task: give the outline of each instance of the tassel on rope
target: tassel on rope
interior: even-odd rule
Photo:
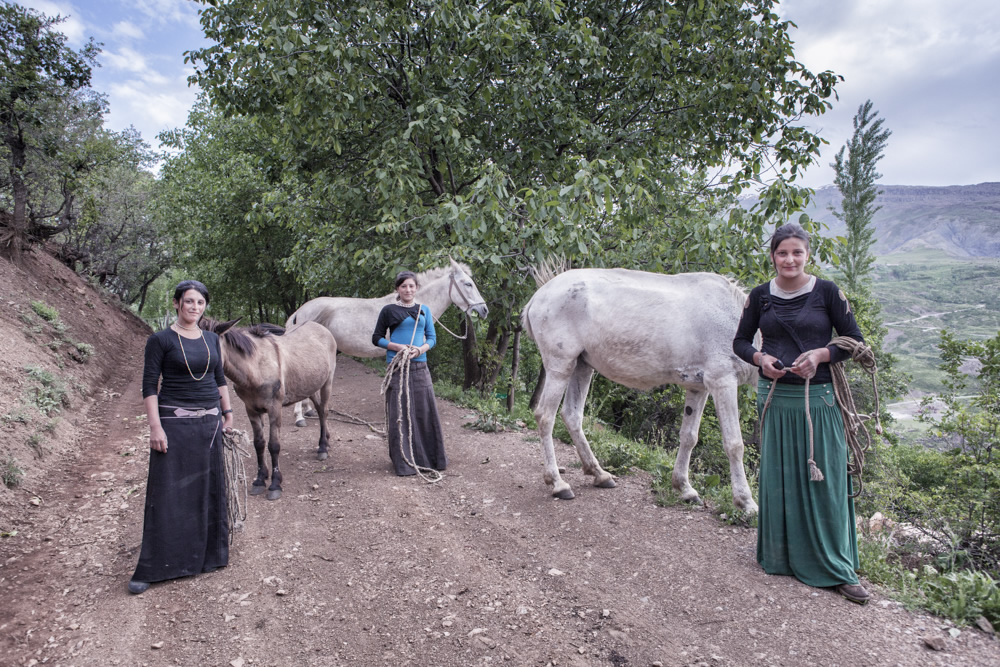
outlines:
[[[805,382],[805,409],[807,418],[809,433],[809,456],[808,460],[810,476],[810,480],[816,482],[823,481],[825,478],[821,470],[815,462],[815,452],[813,422],[811,418],[810,403],[809,399],[810,393],[810,379],[807,378]]]

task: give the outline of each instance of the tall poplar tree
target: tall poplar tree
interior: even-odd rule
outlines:
[[[846,285],[850,291],[857,291],[870,273],[875,257],[869,252],[875,240],[872,222],[874,215],[881,207],[874,204],[881,191],[876,185],[876,181],[882,177],[876,170],[876,165],[882,158],[891,131],[883,127],[884,121],[874,109],[870,99],[859,107],[853,120],[854,132],[850,140],[838,151],[832,164],[835,170],[835,183],[842,196],[842,211],[833,211],[834,216],[846,223],[846,240],[841,257],[841,268],[844,272]]]

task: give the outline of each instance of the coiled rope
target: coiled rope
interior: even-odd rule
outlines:
[[[880,404],[876,381],[877,366],[873,351],[869,346],[852,338],[841,336],[833,338],[831,343],[851,354],[851,359],[858,363],[870,375],[875,399],[875,412],[871,415],[859,414],[852,394],[843,363],[830,363],[831,372],[836,400],[844,423],[846,441],[851,455],[848,459],[847,468],[848,475],[856,478],[855,490],[848,496],[853,498],[860,495],[863,485],[862,477],[866,452],[870,448],[872,440],[865,422],[875,418],[876,424],[875,432],[880,435],[883,431],[880,421]],[[823,481],[824,475],[815,462],[814,430],[810,412],[809,395],[810,380],[806,378],[805,387],[805,409],[809,431],[809,454],[808,461],[811,481]],[[759,421],[762,433],[764,418],[771,402],[777,381],[773,379]],[[865,435],[863,444],[858,436],[859,429]]]
[[[401,446],[401,452],[406,463],[412,467],[425,482],[433,484],[441,481],[445,477],[439,470],[417,465],[413,451],[412,432],[412,408],[410,388],[410,356],[401,351],[396,353],[388,366],[381,385],[380,394],[385,395],[390,385],[393,374],[399,372],[400,385],[396,396],[397,404],[397,427],[401,445],[403,441],[403,399],[405,394],[406,410],[407,448]],[[392,427],[389,421],[388,401],[386,401],[386,435],[388,439],[388,429]],[[408,348],[412,347],[416,332],[416,321],[414,328]],[[418,319],[422,306],[418,303]],[[409,455],[407,459],[407,449]]]
[[[223,432],[224,452],[224,468],[227,492],[230,544],[232,544],[234,533],[243,529],[243,524],[247,515],[247,484],[248,480],[243,458],[250,458],[250,441],[245,431],[238,429],[231,429]]]

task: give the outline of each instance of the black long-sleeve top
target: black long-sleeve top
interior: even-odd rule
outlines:
[[[175,404],[180,407],[199,406],[212,406],[220,400],[218,387],[226,385],[222,362],[219,337],[213,332],[203,331],[204,339],[189,339],[181,337],[169,327],[148,337],[146,344],[142,388],[143,398],[158,394],[160,403]],[[158,388],[162,374],[162,384]]]
[[[851,357],[848,352],[830,343],[834,328],[838,334],[863,342],[863,336],[856,322],[845,295],[833,282],[817,279],[811,292],[787,299],[770,294],[770,282],[754,287],[748,298],[733,343],[733,351],[746,362],[753,364],[753,354],[758,351],[752,342],[759,328],[762,335],[762,352],[780,359],[789,368],[802,352],[826,346],[830,351],[831,364]],[[823,383],[833,381],[828,363],[821,363],[811,383]],[[805,379],[788,371],[778,382],[790,384],[805,384]]]

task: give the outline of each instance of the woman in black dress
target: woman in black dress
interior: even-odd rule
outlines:
[[[403,373],[398,369],[393,372],[386,390],[387,431],[390,457],[396,474],[402,476],[417,474],[413,464],[422,469],[446,470],[447,462],[431,376],[426,363],[426,353],[437,343],[432,314],[428,307],[418,305],[415,300],[418,287],[415,273],[403,270],[395,277],[396,302],[388,304],[381,310],[372,337],[373,344],[386,350],[386,362],[391,363],[396,355],[406,355],[410,360],[407,386],[403,387]],[[403,417],[400,422],[400,405]]]
[[[757,560],[768,574],[791,575],[810,586],[832,588],[854,603],[865,604],[870,596],[857,577],[859,561],[851,483],[847,473],[847,447],[843,420],[832,383],[830,364],[844,361],[851,355],[832,343],[832,331],[863,343],[863,338],[844,293],[831,281],[821,280],[804,272],[809,259],[809,236],[800,225],[791,222],[777,229],[771,240],[771,258],[776,274],[775,279],[754,288],[748,297],[733,345],[734,352],[748,363],[759,366],[758,409],[762,414]],[[758,329],[762,336],[761,350],[753,345]]]
[[[188,280],[180,283],[175,290],[173,304],[178,316],[171,326],[150,336],[146,344],[142,389],[150,430],[150,453],[142,544],[137,567],[128,585],[129,592],[135,594],[144,592],[151,583],[211,571],[228,564],[228,523],[226,485],[223,463],[223,431],[232,427],[233,419],[229,394],[224,375],[218,335],[199,329],[198,323],[209,301],[207,288],[198,281]]]

